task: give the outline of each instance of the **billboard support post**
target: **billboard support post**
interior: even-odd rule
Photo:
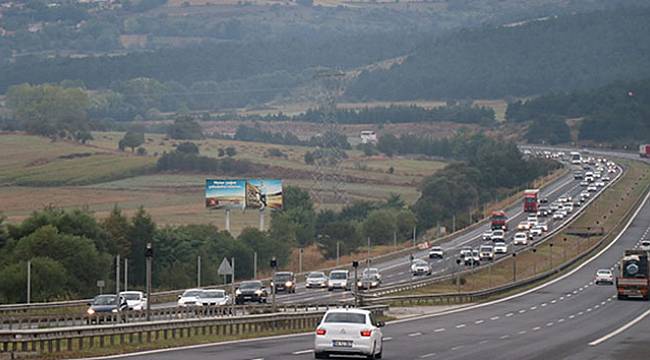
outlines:
[[[264,210],[263,208],[259,210],[259,229],[260,231],[264,231],[265,229],[265,215]]]
[[[229,232],[230,232],[230,209],[226,209],[225,212],[225,230]]]

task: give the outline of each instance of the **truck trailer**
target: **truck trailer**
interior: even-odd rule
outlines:
[[[530,213],[537,213],[538,209],[539,199],[538,200],[539,194],[539,189],[528,189],[524,191],[524,198],[523,211]]]
[[[616,278],[617,296],[620,301],[631,297],[641,298],[648,301],[649,295],[650,270],[648,267],[648,250],[634,250],[626,250],[623,257],[620,261],[618,274]]]

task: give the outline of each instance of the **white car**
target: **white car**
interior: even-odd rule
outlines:
[[[494,258],[494,247],[490,245],[482,245],[479,250],[479,254],[480,260],[493,260]]]
[[[189,289],[183,292],[183,294],[178,296],[177,306],[181,307],[196,306],[200,305],[200,296],[203,290],[204,289],[198,289]]]
[[[508,251],[508,247],[506,243],[504,242],[495,242],[493,247],[495,255],[496,254],[506,254]]]
[[[650,251],[650,240],[642,240],[639,245],[639,249],[642,250]]]
[[[597,186],[593,185],[590,185],[587,189],[587,191],[592,192],[597,192],[598,190]]]
[[[491,240],[492,238],[492,230],[488,230],[482,234],[482,240],[487,241]]]
[[[464,264],[467,266],[479,266],[481,261],[479,250],[475,249],[474,249],[470,255],[465,257],[464,260]]]
[[[314,345],[314,357],[317,359],[327,359],[331,355],[359,355],[371,358],[378,359],[382,357],[383,349],[383,335],[381,329],[384,325],[381,321],[377,321],[370,311],[358,309],[333,309],[327,311],[320,322],[316,330]]]
[[[585,187],[589,186],[589,182],[585,180],[580,182],[580,186]]]
[[[602,181],[607,182],[611,181],[611,179],[608,175],[604,175],[601,179]]]
[[[517,226],[517,230],[529,230],[530,228],[530,223],[527,221],[521,221]]]
[[[494,230],[492,233],[492,241],[504,240],[505,238],[505,232],[502,230]]]
[[[221,306],[226,305],[230,303],[230,296],[226,294],[225,290],[217,289],[213,289],[209,290],[203,290],[199,297],[199,305],[204,306]]]
[[[529,214],[527,217],[527,222],[530,224],[532,222],[536,223],[538,220],[538,218],[536,214]]]
[[[572,212],[573,210],[573,203],[568,203],[570,204],[565,205],[563,209],[561,210],[563,211],[567,213],[567,214]]]
[[[561,220],[565,218],[567,214],[566,213],[566,212],[562,210],[554,213],[552,218],[555,220]]]
[[[543,235],[543,231],[541,227],[535,226],[529,232],[530,235],[533,236],[541,236]]]
[[[124,292],[120,292],[120,296],[126,300],[128,310],[141,311],[145,310],[147,306],[147,299],[142,291],[125,291]]]
[[[528,237],[527,233],[523,232],[517,232],[514,236],[513,241],[513,245],[527,245],[528,241]]]
[[[439,246],[434,246],[430,248],[429,253],[428,255],[430,259],[437,258],[441,259],[444,258],[444,253],[443,249]]]
[[[417,260],[414,260],[411,266],[411,272],[414,276],[423,275],[431,275],[432,273],[432,269],[430,265],[426,261],[419,259],[415,259]]]
[[[380,283],[382,279],[382,276],[378,268],[365,268],[362,273],[362,277],[368,277],[376,279]]]
[[[467,256],[471,256],[472,250],[472,248],[467,246],[465,246],[460,250],[459,255],[460,258],[463,259]]]
[[[349,276],[349,270],[334,270],[329,273],[328,287],[328,291],[332,291],[336,289],[341,289],[348,292],[351,288],[351,283],[354,281],[350,281]]]
[[[591,195],[588,191],[584,191],[580,193],[580,196],[585,198],[589,198]]]
[[[306,288],[324,288],[328,287],[328,279],[324,272],[311,272],[307,275],[306,280]]]
[[[541,228],[543,232],[547,232],[548,230],[548,226],[547,222],[543,221],[545,222],[538,222],[537,226],[535,227]]]
[[[603,181],[598,181],[593,184],[598,187],[603,187],[605,186],[605,182]]]
[[[605,284],[613,285],[614,283],[614,279],[612,271],[608,269],[599,269],[596,273],[595,277],[594,282],[596,285]]]

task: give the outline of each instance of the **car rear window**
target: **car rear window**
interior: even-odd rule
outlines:
[[[334,312],[326,315],[324,322],[327,323],[345,323],[366,324],[366,314],[350,313],[338,312]]]

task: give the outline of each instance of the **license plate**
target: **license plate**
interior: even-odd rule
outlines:
[[[333,347],[352,347],[352,341],[340,340],[333,340]]]

